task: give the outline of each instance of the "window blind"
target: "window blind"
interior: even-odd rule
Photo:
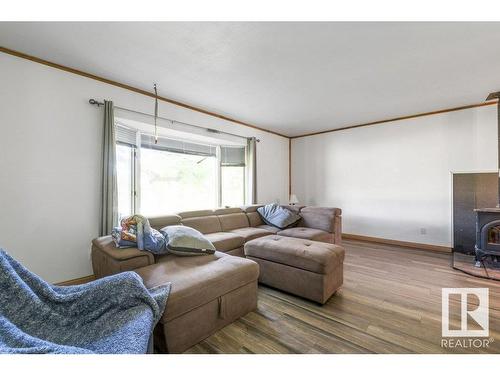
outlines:
[[[245,147],[237,146],[221,146],[221,166],[245,166]]]
[[[158,137],[158,142],[155,144],[154,136],[146,134],[141,134],[141,147],[160,150],[172,152],[180,153],[203,156],[216,156],[216,147],[214,146],[194,143],[166,138],[162,137]]]
[[[116,142],[119,143],[129,145],[135,147],[136,147],[136,138],[137,130],[133,129],[123,126],[119,125],[115,125],[115,130]]]

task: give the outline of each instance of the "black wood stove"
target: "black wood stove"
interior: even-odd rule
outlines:
[[[486,261],[490,267],[500,268],[500,208],[475,209],[476,217],[476,243],[475,247],[476,259],[476,266],[479,267]]]

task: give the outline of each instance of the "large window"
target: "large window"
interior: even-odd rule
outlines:
[[[173,212],[211,207],[217,207],[217,158],[213,156],[201,156],[151,149],[141,149],[141,214],[148,216],[153,216]]]
[[[244,146],[208,145],[159,137],[157,143],[151,135],[140,134],[136,131],[117,126],[117,169],[119,216],[121,217],[137,212],[146,216],[157,216],[174,212],[226,206],[237,206],[245,204],[246,171]]]

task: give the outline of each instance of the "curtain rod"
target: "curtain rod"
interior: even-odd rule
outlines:
[[[192,126],[201,129],[205,130],[210,133],[224,134],[240,138],[246,139],[250,139],[255,137],[246,137],[226,132],[214,129],[204,127],[197,125],[187,123],[161,117],[157,117],[160,119],[171,122],[173,124],[175,123],[183,125]],[[115,108],[122,110],[139,114],[147,116],[152,117],[151,115],[146,113],[117,106]],[[89,100],[89,104],[99,107],[105,104],[92,98]],[[260,139],[255,138],[256,142],[260,142]]]

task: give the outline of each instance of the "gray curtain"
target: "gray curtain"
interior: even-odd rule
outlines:
[[[100,234],[102,236],[111,234],[112,228],[118,224],[117,185],[116,158],[116,140],[114,120],[114,107],[112,101],[105,101],[104,108],[103,146],[102,155],[102,179],[101,202],[101,211]]]
[[[247,200],[249,204],[257,204],[257,182],[256,149],[257,141],[255,137],[247,138],[247,158],[246,163],[247,167],[248,189]]]

